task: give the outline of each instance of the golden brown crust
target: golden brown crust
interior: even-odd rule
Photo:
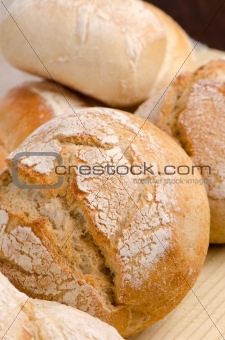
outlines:
[[[7,158],[8,154],[7,149],[6,151],[5,147],[0,145],[0,171],[6,166],[5,159]]]
[[[5,179],[0,192],[0,205],[3,223],[0,245],[0,259],[3,273],[18,287],[30,296],[61,302],[78,308],[96,316],[114,326],[125,337],[136,333],[160,319],[175,308],[192,287],[203,264],[208,247],[209,227],[209,207],[204,187],[194,183],[190,184],[186,180],[200,181],[200,175],[196,174],[187,176],[183,183],[166,184],[165,180],[179,180],[180,176],[162,176],[157,173],[164,166],[172,163],[177,167],[182,164],[193,166],[192,162],[181,148],[165,134],[148,122],[141,131],[143,121],[129,114],[109,109],[94,108],[80,110],[49,122],[32,134],[15,153],[11,154],[8,161],[9,167],[15,154],[24,150],[32,152],[43,151],[54,151],[61,154],[65,165],[92,165],[109,163],[115,165],[120,161],[120,165],[153,164],[156,183],[150,182],[152,175],[144,175],[110,176],[110,181],[107,174],[83,176],[75,171],[65,176],[63,186],[54,190],[25,190],[19,189]],[[43,184],[56,182],[53,159],[41,157],[26,157],[19,162],[19,179],[29,184]],[[138,136],[124,155],[123,154],[138,132]],[[148,183],[139,182],[147,179]]]
[[[203,174],[203,178],[207,181],[206,185],[211,208],[211,235],[210,239],[212,243],[225,243],[225,175],[224,171],[225,163],[225,137],[224,133],[225,125],[225,61],[218,60],[201,67],[193,74],[187,73],[180,76],[174,82],[168,91],[161,104],[161,109],[154,122],[159,127],[177,140],[191,157],[196,165],[205,166],[209,166],[211,170],[205,168]]]
[[[54,117],[53,111],[51,112],[50,108],[45,106],[41,97],[30,89],[28,85],[27,85],[12,89],[0,103],[0,114],[1,142],[9,152],[13,151],[17,147],[38,127]]]
[[[5,165],[4,161],[7,155],[16,148],[35,130],[40,126],[59,115],[70,112],[72,110],[70,105],[75,108],[79,107],[94,106],[94,101],[86,98],[81,95],[72,92],[59,85],[49,81],[41,81],[37,82],[29,82],[10,90],[0,102],[0,171]]]

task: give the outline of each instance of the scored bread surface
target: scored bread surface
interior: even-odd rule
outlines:
[[[208,245],[209,223],[209,207],[204,187],[195,183],[202,179],[198,173],[187,176],[188,182],[169,184],[162,180],[179,180],[180,176],[163,176],[158,174],[164,165],[173,164],[177,167],[182,164],[193,166],[192,162],[182,149],[169,137],[148,122],[142,129],[143,121],[132,115],[111,109],[91,108],[77,110],[72,114],[61,116],[47,123],[34,132],[8,159],[9,168],[1,175],[0,208],[1,233],[0,242],[0,264],[2,272],[21,290],[30,296],[60,302],[87,312],[116,327],[122,336],[126,337],[136,333],[160,319],[177,306],[193,285],[203,264]],[[62,156],[64,166],[85,164],[90,165],[141,165],[145,162],[153,165],[155,183],[151,182],[153,175],[97,175],[91,174],[84,176],[75,170],[64,175],[62,187],[55,189],[18,189],[13,183],[10,175],[13,157],[19,152],[57,152]],[[54,171],[57,162],[53,156],[26,156],[19,161],[19,180],[27,185],[54,184],[58,179]]]
[[[224,170],[225,164],[225,136],[224,132],[225,126],[225,60],[219,60],[211,62],[200,68],[194,73],[185,73],[178,77],[171,86],[151,116],[149,103],[144,104],[136,113],[136,114],[147,118],[149,114],[149,120],[153,122],[160,128],[176,139],[192,159],[195,164],[201,166],[210,167],[210,169],[205,168],[203,172],[211,209],[211,232],[210,241],[213,243],[225,243],[225,174]]]

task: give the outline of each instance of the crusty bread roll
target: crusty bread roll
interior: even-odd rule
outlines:
[[[21,69],[47,78],[52,77],[57,81],[81,92],[101,100],[111,106],[126,107],[141,103],[149,97],[151,90],[159,75],[161,79],[168,72],[173,71],[180,67],[181,61],[185,60],[190,49],[190,42],[179,26],[159,10],[142,1],[136,0],[70,0],[64,1],[60,0],[15,0],[9,11],[14,19],[9,16],[2,22],[0,32],[0,40],[2,51],[9,62]],[[171,70],[171,59],[174,65]]]
[[[36,128],[59,115],[66,113],[73,112],[74,108],[93,106],[95,104],[93,100],[78,94],[72,92],[59,85],[49,81],[39,81],[35,82],[28,82],[16,87],[7,93],[5,97],[0,102],[0,170],[5,166],[5,159],[7,155],[21,144]]]
[[[88,314],[55,302],[29,299],[26,295],[20,292],[0,273],[0,338],[7,340],[56,340],[66,339],[77,340],[123,340],[114,328],[93,317]]]
[[[160,128],[176,139],[190,156],[196,165],[211,167],[211,170],[206,168],[203,172],[203,177],[206,181],[206,185],[211,209],[211,230],[210,241],[213,243],[225,243],[225,146],[225,60],[213,61],[200,68],[194,73],[187,73],[180,76],[175,81],[157,107],[149,117],[150,121],[154,122]],[[147,118],[153,106],[151,99],[138,109],[136,115]],[[156,103],[156,95],[152,100]]]
[[[136,333],[163,317],[178,305],[194,284],[204,261],[208,246],[209,230],[209,208],[205,188],[196,184],[201,178],[199,174],[188,175],[182,183],[179,175],[158,175],[166,166],[172,164],[177,168],[182,164],[192,167],[193,163],[178,144],[148,121],[142,130],[143,121],[133,115],[110,109],[99,108],[77,109],[74,113],[58,117],[39,128],[8,158],[8,169],[1,176],[0,203],[1,215],[0,260],[2,272],[9,278],[16,287],[32,297],[54,300],[77,308],[87,312],[114,326],[122,336],[126,337]],[[13,183],[10,175],[13,159],[19,152],[55,152],[61,155],[63,167],[58,173],[65,172],[61,186],[57,188],[38,188],[37,185],[53,185],[59,180],[55,170],[58,163],[52,155],[28,155],[19,160],[18,169],[18,181],[27,187],[21,190],[15,186],[15,166]],[[120,175],[108,175],[105,168],[98,170],[100,165],[104,167],[107,163],[111,166],[141,166],[141,175],[139,169],[133,167],[125,176],[126,169],[116,168]],[[145,161],[151,168],[152,173],[143,174]],[[74,168],[83,165],[90,166],[91,171],[78,170]]]

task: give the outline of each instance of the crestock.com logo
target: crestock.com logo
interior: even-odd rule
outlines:
[[[57,183],[49,185],[33,185],[21,183],[19,179],[19,175],[18,168],[19,160],[23,159],[25,157],[43,157],[51,159],[48,157],[54,158],[58,160],[58,166],[64,165],[63,164],[63,159],[60,154],[53,152],[22,152],[17,154],[16,154],[13,159],[12,168],[12,179],[15,186],[22,189],[56,189],[62,186],[63,182],[63,178],[62,177],[58,177],[58,179]]]
[[[178,183],[177,175],[180,175],[179,184],[184,183],[184,176],[194,175],[197,169],[202,176],[207,169],[207,174],[205,180],[205,184],[210,181],[209,176],[212,172],[210,166],[199,166],[195,165],[191,166],[187,165],[182,165],[176,166],[169,164],[163,167],[163,171],[157,169],[157,165],[150,164],[150,165],[145,162],[141,165],[133,164],[129,166],[125,165],[115,165],[107,163],[106,165],[90,165],[86,164],[65,166],[61,155],[55,152],[22,152],[15,155],[13,159],[12,170],[12,176],[14,185],[22,189],[56,189],[62,186],[64,180],[63,177],[71,175],[75,172],[77,175],[86,176],[99,176],[106,175],[110,177],[114,175],[119,176],[134,175],[134,181],[140,181],[144,184],[151,180],[160,176],[162,182],[162,176],[169,176],[165,182],[167,184],[170,180],[172,184]],[[49,168],[49,164],[51,169],[58,178],[57,182],[53,184],[33,185],[31,184],[21,183],[19,177],[19,160],[23,166],[23,164],[31,167],[34,166],[34,170],[38,172],[37,167],[40,166]],[[192,180],[196,184],[196,179],[188,177],[185,181],[190,184]],[[174,178],[173,181],[169,178]],[[57,159],[57,164],[55,165],[56,161]],[[200,182],[202,183],[202,178]]]

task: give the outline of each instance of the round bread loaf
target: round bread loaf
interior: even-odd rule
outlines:
[[[180,27],[160,11],[146,3],[138,0],[66,0],[22,0],[14,2],[9,9],[10,15],[1,23],[0,36],[0,42],[2,50],[7,60],[15,66],[30,73],[53,79],[61,83],[104,102],[111,106],[126,107],[138,104],[147,99],[160,72],[160,80],[167,73],[179,68],[181,63],[185,60],[191,48],[189,40]],[[171,59],[174,65],[171,71]],[[168,30],[172,34],[167,34]]]
[[[0,335],[1,339],[10,340],[37,340],[44,339],[52,340],[56,339],[87,340],[122,340],[121,337],[114,328],[91,316],[86,313],[58,303],[31,299],[11,285],[7,278],[0,273]]]
[[[191,168],[193,163],[183,150],[167,135],[149,122],[142,128],[143,121],[133,115],[110,109],[96,108],[74,110],[75,113],[58,117],[47,123],[34,132],[8,159],[9,168],[1,176],[0,205],[1,215],[0,261],[2,270],[16,287],[32,297],[60,302],[77,308],[87,312],[114,326],[122,336],[126,337],[136,333],[163,317],[179,304],[192,287],[202,267],[208,247],[209,231],[209,208],[205,188],[197,183],[201,178],[197,172],[184,177],[182,181],[179,174],[165,175],[161,173],[167,165],[173,165],[176,169],[183,164]],[[13,165],[13,182],[10,173],[17,154],[22,152],[32,153],[20,155],[17,174]],[[60,154],[61,159],[56,160],[54,153]],[[59,179],[62,180],[59,187],[55,186]],[[44,152],[51,152],[47,156]]]
[[[74,108],[94,106],[94,101],[81,95],[72,92],[55,83],[48,81],[39,81],[35,82],[28,82],[12,89],[6,95],[0,102],[0,170],[5,166],[5,160],[6,156],[21,144],[36,128],[50,120],[62,114],[66,113],[73,112]]]
[[[157,100],[155,95],[151,103],[151,99],[140,107],[135,114],[146,119],[149,115],[149,120],[176,139],[192,159],[196,165],[205,166],[201,170],[207,189],[211,210],[211,232],[210,239],[211,243],[225,243],[225,146],[225,72],[225,60],[212,61],[200,68],[194,73],[187,73],[180,76],[175,81],[152,113],[153,105]]]

